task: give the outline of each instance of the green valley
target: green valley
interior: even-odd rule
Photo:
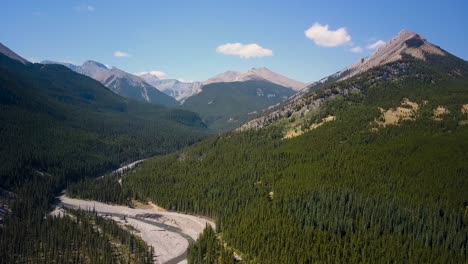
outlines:
[[[213,83],[203,86],[202,92],[188,98],[181,107],[199,113],[207,125],[212,129],[216,131],[224,131],[236,128],[247,121],[260,114],[268,107],[278,104],[286,100],[290,96],[294,94],[294,90],[266,81],[260,80],[256,81],[230,82]]]
[[[208,136],[206,126],[196,114],[181,110],[175,110],[123,98],[115,94],[93,79],[76,73],[60,65],[50,65],[23,63],[0,54],[0,138],[2,139],[0,151],[0,184],[2,192],[2,203],[0,238],[0,255],[3,262],[11,263],[20,259],[30,262],[38,262],[48,258],[64,261],[72,258],[85,259],[107,263],[111,260],[104,255],[100,260],[95,257],[104,254],[109,254],[107,240],[101,240],[99,233],[91,233],[79,226],[80,222],[52,219],[44,216],[50,208],[55,196],[70,183],[86,177],[95,177],[130,161],[170,152],[193,143]],[[70,236],[62,237],[62,246],[58,247],[56,237],[64,228],[73,230]],[[121,239],[131,239],[130,233],[122,230]],[[133,251],[128,253],[128,260],[140,258]],[[72,245],[79,246],[79,250],[68,248]],[[142,263],[139,259],[133,263]]]

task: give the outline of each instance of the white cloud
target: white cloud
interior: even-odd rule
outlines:
[[[350,49],[350,51],[354,53],[362,53],[363,51],[363,50],[360,46],[356,46]]]
[[[377,41],[366,46],[366,48],[370,50],[374,50],[379,48],[385,44],[386,42],[382,40],[377,40]]]
[[[347,33],[346,28],[342,27],[334,31],[329,29],[329,25],[321,25],[320,23],[316,23],[305,31],[305,36],[310,39],[314,41],[318,46],[331,47],[335,47],[351,42],[351,36]]]
[[[149,74],[153,75],[159,78],[160,79],[165,79],[167,78],[167,74],[165,72],[157,70],[152,70],[154,71],[147,71],[136,73],[136,75],[141,76],[139,75]]]
[[[78,12],[86,11],[90,12],[94,12],[95,11],[95,7],[91,5],[82,5],[78,6],[75,6],[74,9]]]
[[[273,55],[273,51],[269,49],[264,48],[261,46],[257,44],[245,44],[245,45],[241,43],[227,43],[217,47],[216,50],[219,53],[227,55],[236,55],[241,57],[242,58],[247,58],[260,57],[271,56]]]
[[[122,58],[123,57],[131,57],[131,55],[125,52],[119,51],[115,51],[114,53],[114,57]]]

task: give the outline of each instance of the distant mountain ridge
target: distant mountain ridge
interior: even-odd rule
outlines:
[[[161,91],[176,98],[180,103],[182,108],[199,113],[207,125],[212,129],[219,131],[224,131],[235,128],[247,121],[255,117],[260,113],[264,113],[266,108],[267,109],[286,100],[296,92],[291,86],[298,88],[303,86],[303,84],[273,72],[266,68],[261,68],[257,69],[251,69],[245,72],[229,71],[215,76],[203,82],[192,82],[188,83],[179,81],[174,79],[160,79],[155,73],[147,72],[139,76]]]
[[[145,80],[145,81],[159,90],[174,98],[181,103],[184,103],[186,99],[200,92],[201,92],[201,88],[203,84],[202,82],[182,82],[178,80],[174,79],[162,79],[158,78],[154,73],[153,74],[150,72],[139,75],[140,77]]]
[[[88,60],[80,66],[69,63],[64,63],[52,61],[42,61],[43,64],[59,64],[65,66],[78,73],[86,75],[100,82],[110,89],[114,92],[122,96],[148,102],[172,107],[177,105],[176,100],[147,83],[145,80],[135,75],[126,72],[115,67],[109,68],[105,65],[96,61]]]
[[[239,82],[251,80],[264,80],[292,89],[296,91],[300,90],[306,86],[304,83],[294,80],[272,71],[265,67],[260,68],[253,68],[247,71],[242,72],[234,71],[228,71],[217,75],[203,82],[205,84],[224,82]]]
[[[305,87],[304,83],[290,79],[280,74],[276,73],[265,67],[260,68],[253,68],[249,70],[241,72],[242,71],[228,71],[214,76],[204,81],[184,82],[174,79],[161,79],[150,72],[139,75],[142,78],[147,82],[161,91],[173,97],[182,104],[189,98],[201,92],[204,86],[212,83],[256,81],[266,81],[297,91]]]

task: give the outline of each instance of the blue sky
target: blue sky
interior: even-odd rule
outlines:
[[[28,1],[16,0],[2,3],[0,41],[27,59],[34,61],[49,60],[65,61],[80,64],[89,58],[133,73],[145,71],[163,71],[168,77],[189,80],[203,80],[227,70],[242,70],[264,66],[292,78],[305,82],[314,81],[341,69],[372,52],[367,47],[381,40],[385,42],[404,28],[421,34],[433,43],[466,60],[468,56],[468,0],[444,1],[377,1],[373,0],[359,1],[242,1],[177,1],[48,1]],[[306,37],[306,31],[315,25],[310,31]]]

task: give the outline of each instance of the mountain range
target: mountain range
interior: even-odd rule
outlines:
[[[176,100],[170,96],[156,89],[141,78],[135,75],[126,72],[115,67],[109,68],[103,64],[95,61],[88,60],[81,65],[75,65],[68,63],[64,63],[52,61],[42,61],[43,64],[60,64],[69,68],[78,73],[86,75],[100,82],[114,92],[125,97],[162,105],[173,107],[177,105]]]
[[[175,102],[167,97],[157,92],[160,91],[173,98],[182,104],[190,97],[202,92],[204,85],[215,83],[255,81],[267,81],[296,91],[306,87],[303,83],[293,80],[274,72],[267,68],[254,68],[244,72],[228,71],[212,77],[205,81],[184,82],[174,79],[161,79],[155,74],[151,72],[146,72],[139,75],[133,75],[115,67],[109,68],[105,65],[95,61],[89,60],[80,65],[46,60],[41,62],[44,64],[61,64],[77,72],[98,80],[113,91],[123,96],[153,103],[157,103],[168,106],[174,106]],[[155,87],[157,91],[153,91]]]
[[[178,107],[198,113],[209,127],[217,131],[225,131],[238,127],[247,121],[266,111],[267,108],[283,102],[293,95],[295,91],[304,88],[304,84],[290,79],[266,68],[253,69],[243,72],[230,71],[217,75],[202,82],[183,82],[173,79],[161,79],[153,73],[149,72],[137,76],[126,72],[115,67],[110,68],[99,62],[89,60],[80,65],[50,61],[43,61],[42,64],[60,64],[67,67],[76,72],[90,77],[100,82],[114,92],[122,96],[139,100],[171,107]]]
[[[150,72],[138,75],[148,83],[159,90],[174,98],[182,104],[184,103],[186,99],[202,91],[203,82],[182,82],[178,80],[174,79],[160,79],[154,74]]]

